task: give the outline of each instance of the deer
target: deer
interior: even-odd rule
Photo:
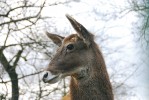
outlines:
[[[97,44],[95,43],[94,39],[94,35],[86,29],[83,25],[78,22],[72,17],[66,13],[66,17],[69,21],[76,32],[75,34],[72,34],[66,37],[61,36],[53,33],[46,32],[47,36],[58,46],[58,48],[55,55],[54,56],[51,60],[46,70],[46,72],[43,76],[43,82],[51,84],[53,84],[59,81],[67,76],[71,77],[70,81],[70,85],[69,88],[70,88],[68,96],[64,97],[70,100],[114,100],[114,96],[113,94],[112,87],[103,56],[103,55]]]

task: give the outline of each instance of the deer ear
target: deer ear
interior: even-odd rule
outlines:
[[[62,42],[62,41],[64,38],[64,37],[54,34],[46,32],[47,35],[56,45],[61,46]]]
[[[73,27],[79,35],[79,37],[83,39],[85,43],[89,46],[91,43],[91,41],[95,40],[93,38],[93,34],[92,34],[82,25],[73,18],[70,16],[66,14],[67,19],[68,19]]]

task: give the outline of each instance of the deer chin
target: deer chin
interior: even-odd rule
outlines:
[[[62,78],[62,74],[59,74],[55,75],[50,72],[46,72],[48,73],[48,77],[47,78],[43,78],[43,81],[46,83],[53,84],[57,82]]]

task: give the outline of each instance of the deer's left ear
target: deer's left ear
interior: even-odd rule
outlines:
[[[64,37],[54,34],[46,32],[47,35],[56,45],[61,46],[62,42],[64,38]]]
[[[82,25],[73,18],[71,16],[67,15],[66,16],[68,20],[69,20],[71,24],[78,34],[79,34],[80,38],[82,38],[87,45],[89,46],[94,39],[92,38],[94,37],[93,34],[92,34]]]

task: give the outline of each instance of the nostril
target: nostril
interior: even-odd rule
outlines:
[[[48,74],[48,71],[46,74],[45,73],[43,77],[46,78],[47,78]]]

